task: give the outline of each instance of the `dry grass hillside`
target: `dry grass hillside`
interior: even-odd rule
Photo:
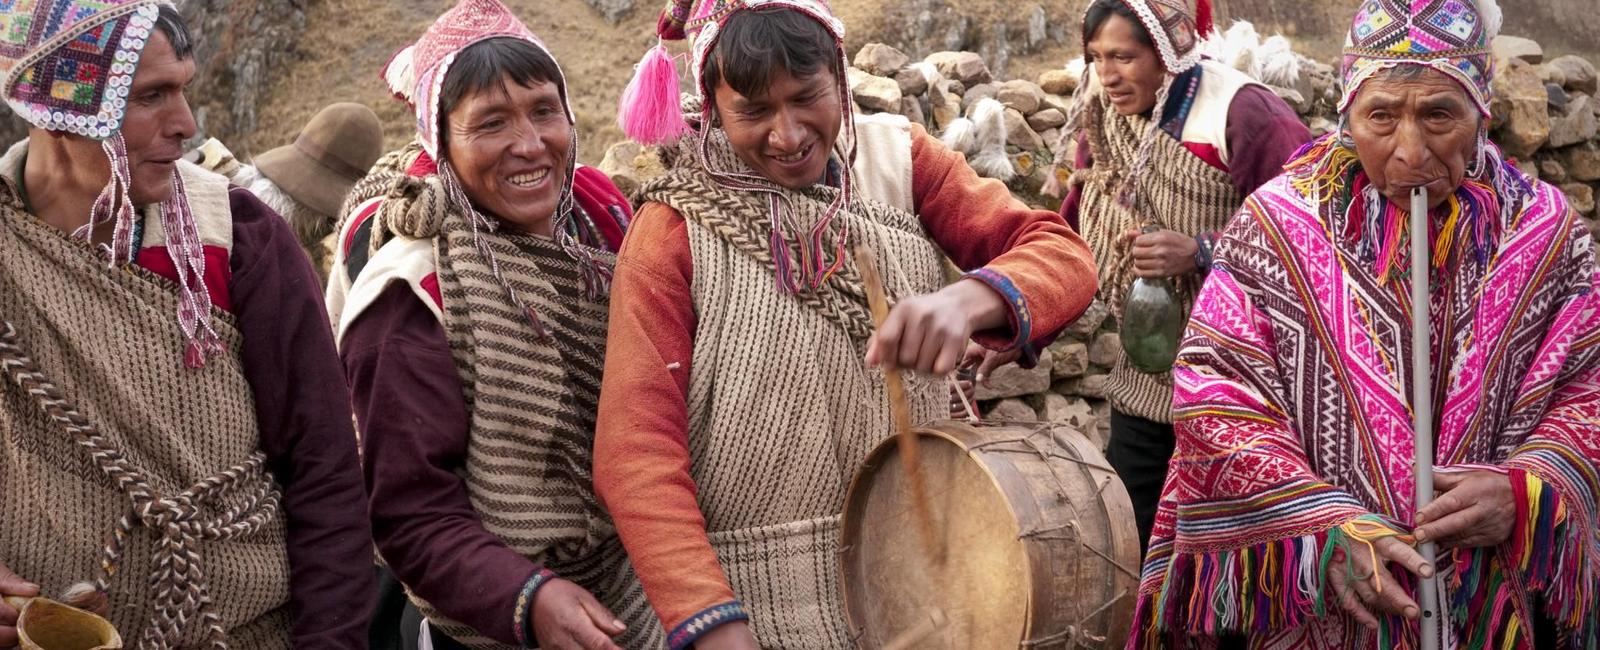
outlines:
[[[316,109],[333,101],[359,101],[373,107],[385,121],[389,142],[397,145],[411,134],[411,121],[405,107],[389,98],[377,73],[392,53],[415,38],[454,0],[312,0],[305,5],[305,30],[264,91],[255,131],[247,133],[215,132],[241,152],[260,152],[289,140]],[[1029,78],[1078,54],[1077,33],[1084,0],[835,0],[833,5],[851,30],[846,48],[853,54],[864,42],[887,42],[917,57],[939,50],[964,49],[982,52],[998,75]],[[641,0],[614,25],[584,0],[506,0],[547,41],[567,70],[580,123],[583,161],[597,163],[606,146],[621,138],[614,124],[616,100],[631,74],[633,64],[653,40],[651,31],[661,0]],[[1326,60],[1335,55],[1357,0],[1216,0],[1219,17],[1253,19],[1264,32],[1280,31],[1292,37],[1301,51]],[[1510,15],[1507,31],[1541,38],[1554,53],[1584,47],[1592,57],[1597,46],[1579,34],[1600,32],[1600,19],[1593,10],[1594,0],[1544,0]]]

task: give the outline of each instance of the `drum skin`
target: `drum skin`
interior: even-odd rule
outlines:
[[[1048,424],[990,426],[943,420],[915,429],[923,475],[929,493],[936,540],[932,549],[923,541],[908,492],[897,440],[889,439],[868,456],[849,487],[842,521],[841,580],[847,615],[860,649],[897,648],[980,650],[1012,648],[1121,648],[1130,629],[1141,561],[1133,510],[1126,491],[1098,449],[1074,428]],[[934,631],[918,634],[915,630],[942,616],[945,622]]]

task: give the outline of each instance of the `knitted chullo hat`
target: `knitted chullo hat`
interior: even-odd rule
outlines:
[[[1161,130],[1164,109],[1173,81],[1199,64],[1200,58],[1198,47],[1200,40],[1209,36],[1214,31],[1210,0],[1198,0],[1194,14],[1189,11],[1185,0],[1117,0],[1132,10],[1151,39],[1166,73],[1162,84],[1157,93],[1149,124],[1118,201],[1131,209],[1137,205],[1138,182],[1148,164]],[[1088,102],[1099,100],[1088,96],[1089,83],[1080,83],[1074,98],[1072,112],[1061,135],[1061,144],[1069,143],[1079,128],[1096,128],[1100,125],[1080,124]],[[1066,158],[1066,147],[1061,145],[1056,161],[1058,168],[1071,164]],[[1059,194],[1058,179],[1053,173],[1048,182],[1047,193]],[[1095,3],[1091,3],[1085,12],[1084,20]],[[1089,45],[1085,41],[1085,54]]]
[[[467,217],[473,228],[475,244],[483,256],[492,262],[494,257],[487,243],[479,234],[482,230],[495,231],[500,223],[479,212],[465,193],[442,145],[441,137],[444,115],[440,114],[441,91],[452,65],[462,52],[475,45],[495,38],[512,38],[530,43],[556,63],[554,54],[500,0],[461,0],[457,5],[440,16],[417,42],[396,54],[385,67],[383,76],[396,96],[410,105],[415,113],[418,138],[425,152],[437,165],[438,174],[453,206]],[[569,124],[571,143],[555,215],[552,220],[554,239],[582,268],[586,289],[594,296],[607,290],[612,271],[605,263],[596,258],[593,251],[577,242],[567,226],[572,217],[574,200],[573,191],[578,143],[575,117],[567,93],[566,79],[557,62],[562,105]],[[510,285],[501,280],[512,301],[525,310],[537,331],[543,331],[543,327]]]
[[[1533,190],[1531,182],[1488,141],[1493,60],[1489,46],[1501,27],[1502,13],[1496,0],[1368,0],[1360,6],[1347,37],[1342,68],[1344,90],[1340,103],[1340,129],[1304,146],[1285,167],[1298,188],[1319,202],[1324,219],[1346,223],[1344,236],[1357,244],[1359,254],[1375,262],[1379,278],[1386,280],[1405,268],[1409,258],[1402,254],[1406,220],[1400,207],[1386,200],[1365,175],[1346,127],[1349,109],[1365,83],[1387,70],[1402,66],[1414,66],[1437,71],[1459,84],[1478,110],[1481,118],[1475,155],[1461,187],[1447,201],[1448,211],[1438,241],[1467,240],[1478,257],[1486,260],[1500,224],[1509,223]],[[1434,266],[1443,265],[1450,250],[1442,243],[1434,250]]]
[[[1490,115],[1490,82],[1494,73],[1490,42],[1500,29],[1502,16],[1496,0],[1366,0],[1358,11],[1346,39],[1342,69],[1344,93],[1338,108],[1342,114],[1347,109],[1363,84],[1380,71],[1402,65],[1419,65],[1442,72],[1461,85],[1485,118]]]
[[[73,235],[88,239],[95,227],[110,222],[114,227],[111,245],[104,250],[109,263],[115,266],[132,262],[140,242],[133,241],[138,215],[130,195],[132,179],[129,160],[121,130],[132,84],[143,50],[155,31],[160,5],[169,3],[156,0],[19,0],[0,4],[0,71],[6,103],[33,127],[98,140],[110,163],[111,179],[94,204],[89,223]],[[160,207],[161,222],[169,240],[166,247],[177,270],[181,297],[177,321],[188,343],[183,362],[190,367],[201,367],[209,356],[223,352],[221,342],[211,325],[211,300],[203,282],[205,262],[202,245],[181,176],[173,172],[173,192]]]
[[[782,191],[767,179],[749,171],[715,169],[708,163],[713,127],[711,98],[716,89],[703,86],[703,74],[727,22],[740,12],[795,11],[821,24],[832,39],[839,70],[845,70],[849,61],[844,49],[845,28],[824,0],[699,0],[698,11],[694,7],[695,0],[670,0],[657,23],[657,36],[662,41],[692,38],[691,62],[695,97],[700,101],[700,162],[718,184],[737,190],[776,193]],[[841,106],[840,140],[835,149],[843,154],[842,190],[820,221],[801,233],[791,233],[782,214],[784,201],[776,201],[770,216],[774,234],[771,247],[779,290],[791,293],[816,289],[844,264],[847,233],[841,228],[832,242],[823,241],[832,218],[854,198],[850,170],[854,163],[856,137],[851,94],[843,74],[836,80]],[[619,125],[630,138],[645,144],[666,144],[676,142],[691,130],[681,112],[677,69],[663,45],[659,44],[644,56],[619,105]],[[796,262],[793,250],[798,250],[800,259]]]

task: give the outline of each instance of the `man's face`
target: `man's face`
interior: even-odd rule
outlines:
[[[196,66],[192,58],[178,59],[165,33],[155,29],[142,54],[129,91],[125,116],[121,131],[129,159],[132,186],[130,199],[138,206],[160,203],[171,195],[176,162],[183,154],[183,142],[194,135],[197,128],[185,95],[186,87],[194,77]],[[84,149],[83,155],[73,156],[79,160],[92,160],[103,166],[105,159],[98,142],[68,135],[75,148]]]
[[[507,76],[500,85],[481,90],[462,99],[446,117],[446,158],[456,172],[468,197],[479,209],[524,232],[547,235],[565,183],[574,136],[556,83],[535,82],[530,86],[519,85]]]
[[[1418,74],[1380,76],[1365,83],[1348,110],[1348,124],[1358,157],[1369,179],[1382,194],[1403,210],[1409,208],[1411,192],[1419,186],[1427,189],[1432,208],[1446,201],[1462,183],[1468,162],[1475,154],[1475,145],[1481,118],[1465,91],[1445,74],[1426,69]]]
[[[1141,115],[1152,110],[1165,76],[1165,69],[1156,51],[1137,40],[1135,23],[1113,13],[1101,26],[1086,46],[1087,61],[1094,66],[1094,71],[1114,110],[1121,115]]]
[[[819,183],[826,173],[827,163],[841,127],[841,102],[836,75],[827,68],[806,77],[796,77],[781,69],[773,72],[766,93],[758,97],[747,97],[732,89],[724,79],[714,91],[716,112],[733,148],[741,160],[762,176],[779,185],[791,189],[801,189]]]

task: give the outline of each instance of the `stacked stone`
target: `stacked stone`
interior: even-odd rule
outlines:
[[[1527,172],[1562,189],[1574,209],[1595,235],[1600,236],[1600,211],[1596,205],[1596,192],[1600,190],[1600,78],[1593,63],[1578,56],[1563,56],[1547,61],[1541,46],[1532,40],[1502,35],[1494,44],[1498,74],[1494,82],[1494,139]]]

